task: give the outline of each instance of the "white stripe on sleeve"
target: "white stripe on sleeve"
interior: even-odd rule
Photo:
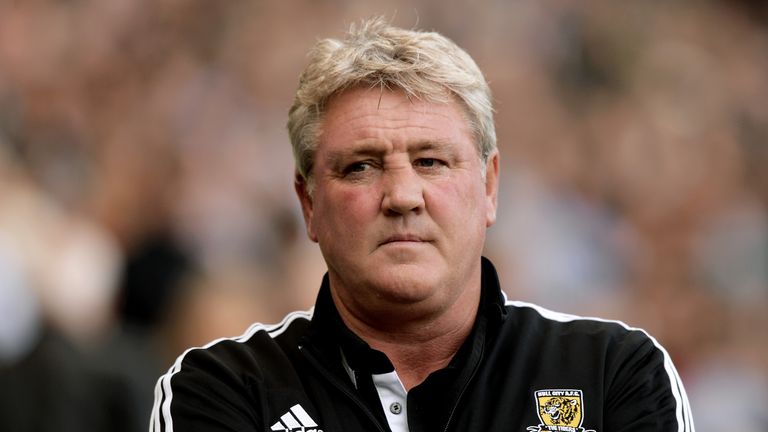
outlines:
[[[261,330],[268,333],[270,337],[274,338],[285,332],[293,321],[301,318],[311,320],[315,308],[306,311],[290,312],[280,323],[273,325],[254,324],[242,335],[232,338],[219,338],[202,347],[195,347],[187,349],[184,353],[179,356],[168,372],[159,378],[155,388],[155,399],[150,419],[149,432],[173,432],[173,420],[171,412],[171,405],[173,398],[173,392],[171,384],[172,377],[180,371],[185,357],[190,351],[201,349],[207,349],[221,342],[230,340],[242,343],[247,341]],[[161,425],[161,416],[165,426]]]

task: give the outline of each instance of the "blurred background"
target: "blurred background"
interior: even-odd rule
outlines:
[[[325,267],[317,247],[308,241],[292,187],[293,161],[284,124],[306,53],[319,37],[341,37],[350,23],[381,13],[399,26],[438,30],[466,49],[484,70],[493,90],[502,167],[499,221],[489,232],[486,254],[496,263],[509,296],[566,312],[616,318],[650,331],[670,352],[686,384],[699,431],[745,430],[768,431],[768,317],[768,8],[763,1],[393,1],[384,6],[372,1],[0,0],[0,431],[146,431],[155,381],[185,348],[241,333],[253,322],[277,323],[288,311],[311,307]]]

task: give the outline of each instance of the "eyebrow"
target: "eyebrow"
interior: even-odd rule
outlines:
[[[359,157],[380,157],[387,153],[387,146],[375,141],[368,141],[359,144],[352,148],[343,149],[333,152],[328,155],[328,160],[333,167],[341,167],[347,160]],[[432,150],[437,150],[441,153],[447,153],[446,147],[450,146],[450,141],[438,139],[436,140],[425,140],[416,142],[408,145],[408,153],[417,153]]]

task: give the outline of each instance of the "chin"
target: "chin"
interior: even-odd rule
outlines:
[[[421,302],[428,299],[434,295],[436,287],[441,286],[438,281],[426,276],[426,275],[435,275],[422,267],[413,267],[409,268],[384,270],[387,274],[382,275],[371,282],[372,288],[380,299],[397,304],[413,304]]]

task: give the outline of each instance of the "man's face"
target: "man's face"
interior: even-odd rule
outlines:
[[[440,104],[407,98],[402,91],[355,88],[334,97],[329,103],[321,128],[313,169],[314,187],[311,196],[300,181],[297,186],[310,238],[318,243],[329,268],[332,291],[347,305],[384,308],[400,305],[423,306],[429,309],[444,307],[454,303],[464,288],[473,283],[479,284],[480,260],[486,228],[495,221],[498,161],[496,152],[490,157],[484,174],[479,154],[464,114],[458,103]]]

